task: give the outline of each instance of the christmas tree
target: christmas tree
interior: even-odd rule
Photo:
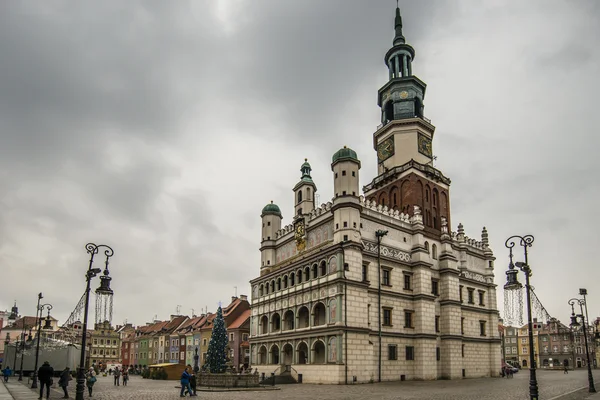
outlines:
[[[228,343],[228,339],[224,320],[221,307],[219,306],[216,317],[213,322],[213,328],[211,338],[209,342],[207,354],[207,362],[208,370],[212,373],[223,373],[226,369],[226,350]]]

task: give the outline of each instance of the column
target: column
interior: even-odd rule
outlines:
[[[405,55],[402,56],[403,64],[403,76],[408,76],[407,58],[407,56]]]
[[[395,63],[395,77],[399,77],[400,75],[399,58],[397,55],[394,57]]]

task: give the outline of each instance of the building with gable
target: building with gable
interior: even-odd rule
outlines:
[[[280,208],[272,202],[262,209],[261,274],[251,281],[250,364],[268,375],[278,369],[281,374],[303,374],[303,382],[332,384],[375,381],[452,379],[498,376],[501,360],[493,255],[485,227],[479,240],[467,237],[462,223],[453,232],[451,228],[450,179],[433,165],[433,143],[435,127],[424,115],[425,83],[413,74],[414,49],[404,40],[400,10],[396,8],[394,43],[383,59],[389,71],[389,81],[378,90],[378,104],[381,109],[381,123],[371,137],[378,160],[376,177],[360,190],[359,176],[362,165],[355,151],[345,146],[333,155],[331,165],[334,187],[333,200],[320,206],[316,204],[317,183],[311,177],[312,168],[306,159],[302,166],[300,180],[293,188],[294,216],[286,226]]]

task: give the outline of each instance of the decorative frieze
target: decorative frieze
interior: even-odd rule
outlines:
[[[394,248],[388,246],[380,245],[380,251],[382,256],[390,257],[396,259],[400,261],[409,262],[411,261],[411,255],[404,251]],[[371,242],[366,240],[362,240],[365,252],[377,255],[378,251],[377,250],[378,246],[377,243]]]
[[[494,283],[493,281],[493,277],[486,277],[480,274],[465,270],[461,271],[459,276],[468,279],[476,281],[483,283]]]

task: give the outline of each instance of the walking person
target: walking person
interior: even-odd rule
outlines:
[[[184,390],[185,392],[186,388],[189,393],[193,393],[192,392],[190,385],[190,380],[191,376],[188,370],[188,367],[186,367],[181,376],[181,377],[180,381],[181,385],[180,397],[185,397]]]
[[[127,386],[127,383],[129,379],[129,373],[127,369],[125,369],[122,374],[122,381],[124,386]]]
[[[8,382],[8,379],[9,377],[12,373],[12,371],[8,365],[7,365],[5,369],[3,371],[4,382]]]
[[[46,399],[50,398],[49,397],[50,391],[50,387],[52,384],[52,379],[54,375],[54,369],[50,365],[48,361],[45,361],[42,366],[38,370],[38,377],[40,384],[40,392],[39,399],[43,398],[44,387],[46,387]]]
[[[197,396],[196,392],[197,386],[196,376],[194,372],[190,371],[191,375],[190,380],[190,385],[191,389],[190,396]]]
[[[59,386],[63,389],[64,393],[63,399],[64,398],[69,398],[68,391],[68,386],[69,382],[72,378],[70,372],[70,368],[66,367],[61,373],[59,380]]]
[[[120,380],[121,372],[117,366],[113,372],[114,380],[114,385],[116,386],[120,386]]]
[[[86,376],[86,385],[88,389],[89,396],[92,397],[93,387],[95,383],[97,380],[95,370],[92,368],[90,368]]]
[[[568,365],[564,365],[564,374],[568,374],[569,373],[568,370]]]

